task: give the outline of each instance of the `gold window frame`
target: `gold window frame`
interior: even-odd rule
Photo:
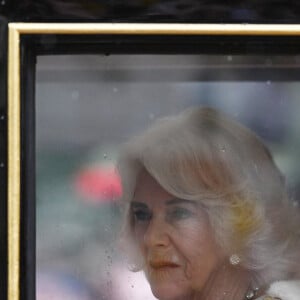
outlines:
[[[23,36],[43,34],[68,35],[142,35],[195,36],[199,35],[212,36],[300,36],[300,25],[284,25],[222,24],[157,24],[91,23],[9,23],[9,30],[8,57],[8,213],[8,300],[20,300],[20,241],[21,235],[20,231],[21,177],[20,169],[21,163],[21,122],[20,118],[21,106],[21,74],[20,41]]]

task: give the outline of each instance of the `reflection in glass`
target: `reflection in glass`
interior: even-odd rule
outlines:
[[[119,207],[119,198],[122,192],[119,176],[114,172],[120,146],[145,129],[157,119],[166,115],[175,115],[191,106],[205,105],[221,110],[255,131],[270,148],[276,162],[286,177],[290,196],[294,199],[294,206],[298,205],[300,177],[298,161],[299,145],[298,133],[300,128],[298,98],[300,85],[297,81],[289,81],[280,77],[281,67],[297,64],[297,57],[198,56],[134,55],[99,56],[48,56],[38,57],[36,94],[37,174],[37,299],[44,300],[50,295],[59,299],[59,293],[68,293],[71,300],[72,294],[82,295],[80,299],[107,299],[111,300],[144,299],[153,299],[149,285],[141,272],[131,272],[120,244],[121,215]],[[268,70],[260,76],[255,76],[257,69]],[[278,66],[278,77],[272,75],[274,66]]]

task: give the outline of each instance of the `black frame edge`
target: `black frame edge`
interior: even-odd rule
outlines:
[[[7,98],[8,94],[7,87],[8,80],[7,82],[8,40],[8,21],[4,16],[0,16],[0,46],[1,44],[0,53],[0,259],[0,295],[1,299],[7,299],[8,291],[7,287],[8,281],[8,222],[7,205],[8,191],[7,187],[8,183],[8,136],[7,131],[8,109],[8,103]]]
[[[20,237],[20,299],[25,300],[31,300],[35,299],[36,291],[35,285],[36,273],[36,218],[35,165],[35,76],[36,54],[34,48],[26,43],[21,43],[20,49],[21,71],[20,69],[21,83],[20,89],[21,94],[21,154],[21,204]]]

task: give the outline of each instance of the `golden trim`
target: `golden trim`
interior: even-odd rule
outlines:
[[[167,35],[249,35],[300,35],[300,25],[294,25],[278,24],[274,25],[254,24],[152,24],[118,23],[11,23],[9,28],[13,28],[21,34],[123,34],[146,35],[156,34]]]
[[[8,236],[8,300],[19,300],[20,264],[20,135],[20,56],[19,45],[20,35],[18,30],[10,27],[8,45],[9,49],[8,58],[8,154]]]
[[[9,23],[9,49],[8,72],[8,178],[8,286],[8,300],[20,300],[20,188],[20,139],[21,139],[20,126],[20,39],[21,34],[103,34],[160,35],[262,35],[277,36],[292,35],[296,36],[300,35],[300,25],[277,25],[243,24],[152,24],[95,23]]]

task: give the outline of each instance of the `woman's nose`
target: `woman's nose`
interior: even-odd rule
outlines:
[[[158,219],[152,218],[144,234],[144,242],[147,247],[161,247],[168,246],[170,242],[170,238],[167,227],[168,225],[164,222],[163,221]]]

